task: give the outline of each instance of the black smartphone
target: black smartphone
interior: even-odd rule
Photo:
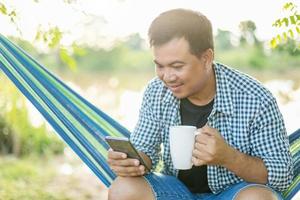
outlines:
[[[136,159],[140,161],[140,164],[144,165],[145,169],[149,172],[150,170],[143,158],[140,155],[136,149],[130,141],[129,138],[124,137],[120,137],[106,136],[105,139],[106,141],[109,145],[114,151],[121,152],[127,154],[127,158],[131,158]]]

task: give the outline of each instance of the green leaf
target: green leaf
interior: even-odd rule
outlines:
[[[276,37],[279,43],[282,41],[281,36],[278,34]]]
[[[291,24],[296,24],[296,21],[294,17],[296,16],[291,16],[289,17],[290,19]]]
[[[299,22],[300,22],[300,15],[295,14],[296,18],[296,21]]]
[[[296,6],[291,2],[287,2],[289,3],[285,3],[283,7],[284,10],[291,10],[292,11]]]
[[[8,15],[10,18],[11,22],[13,22],[14,24],[15,20],[15,19],[17,15],[14,9],[13,11],[11,11]]]
[[[7,15],[7,10],[4,4],[0,3],[0,12],[5,15]]]
[[[42,36],[42,33],[39,29],[36,33],[35,38],[35,40],[40,40]]]
[[[281,19],[277,19],[273,24],[272,26],[277,27],[281,27],[282,23],[281,25]]]
[[[291,38],[294,39],[294,34],[291,28],[290,30],[289,28],[288,33],[289,33]]]
[[[286,28],[289,24],[289,21],[287,17],[286,17],[282,19],[282,22],[285,24]]]
[[[289,3],[285,3],[283,7],[283,9],[287,10],[289,8],[290,4],[290,1]]]
[[[276,48],[277,47],[277,43],[276,38],[272,38],[272,40],[270,42],[271,48]]]
[[[60,48],[60,50],[59,54],[62,61],[67,64],[70,69],[74,71],[76,70],[77,66],[75,59],[69,55],[68,51],[66,49]]]
[[[287,33],[286,32],[282,32],[284,33],[282,34],[285,41],[287,41],[288,37]]]
[[[300,33],[300,29],[297,25],[296,27],[296,30],[299,35]]]
[[[46,43],[48,40],[47,36],[44,32],[43,37],[43,41]]]
[[[50,29],[48,33],[49,33],[49,37],[51,38],[49,43],[49,47],[53,48],[54,47],[58,45],[59,44],[62,37],[62,33],[59,29],[58,27],[53,27],[55,28]]]
[[[16,13],[14,9],[13,11],[11,11],[8,15],[11,17],[16,17]]]

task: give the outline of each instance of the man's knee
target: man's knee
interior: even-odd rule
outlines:
[[[139,199],[148,200],[152,200],[154,199],[151,188],[150,187],[146,181],[141,177],[117,177],[115,181],[112,184],[109,189],[108,198],[110,200],[134,200]]]
[[[250,186],[246,188],[241,190],[236,196],[234,200],[279,200],[276,194],[271,190],[265,187],[259,186]]]

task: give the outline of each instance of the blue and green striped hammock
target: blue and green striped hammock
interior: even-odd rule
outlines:
[[[122,136],[129,137],[130,132],[106,114],[94,106],[53,75],[24,51],[4,37],[0,33],[0,67],[3,71],[19,89],[31,102],[39,111],[61,137],[108,188],[116,176],[109,167],[106,160],[108,146],[103,138],[108,135],[115,136]],[[291,199],[297,193],[300,188],[300,128],[298,131],[289,136],[295,167],[295,175],[293,183],[290,187],[284,194],[286,199]]]

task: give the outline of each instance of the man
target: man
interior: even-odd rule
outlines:
[[[144,167],[135,159],[127,159],[125,154],[119,152],[109,151],[108,162],[113,170],[118,176],[109,190],[109,200],[134,200],[197,199],[202,200],[211,199],[249,199],[253,200],[262,199],[282,199],[280,193],[288,187],[292,179],[292,165],[284,123],[275,99],[268,90],[257,81],[248,76],[219,63],[214,62],[214,49],[211,23],[205,16],[198,12],[182,9],[176,9],[162,13],[152,23],[149,30],[150,44],[153,50],[154,59],[157,77],[152,80],[145,91],[138,123],[131,136],[131,140],[153,171],[161,159],[163,163],[161,173],[147,173]],[[196,136],[192,159],[193,168],[189,170],[175,170],[171,162],[169,140],[169,127],[177,124],[192,125],[198,126],[200,134]]]

